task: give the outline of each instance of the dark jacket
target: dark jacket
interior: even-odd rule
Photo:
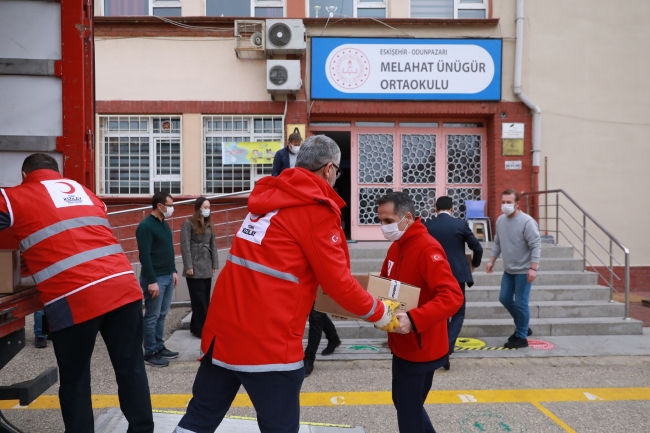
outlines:
[[[139,257],[141,265],[141,275],[149,285],[157,282],[155,277],[169,275],[177,272],[175,266],[175,255],[173,241],[173,236],[170,227],[164,219],[162,221],[151,214],[139,223],[135,234],[139,252]]]
[[[446,254],[454,276],[459,282],[465,282],[470,288],[473,284],[472,274],[465,255],[465,243],[473,252],[472,265],[476,268],[480,267],[483,252],[483,248],[470,229],[466,221],[455,218],[445,213],[439,213],[437,217],[424,223],[430,235],[434,237],[442,246]]]
[[[206,228],[206,232],[203,235],[195,231],[190,220],[186,219],[181,228],[181,235],[180,239],[183,264],[183,274],[186,278],[207,279],[213,276],[212,269],[219,269],[219,264],[215,238],[210,228]],[[194,272],[192,276],[185,274],[188,269],[193,269]]]
[[[288,147],[284,147],[284,148],[280,150],[275,154],[273,163],[272,176],[278,177],[282,171],[287,168],[290,168],[290,162],[289,151]]]

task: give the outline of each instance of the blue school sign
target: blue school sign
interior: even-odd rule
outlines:
[[[311,41],[311,99],[359,100],[450,100],[499,101],[501,96],[502,39],[408,39],[386,38],[336,38],[314,37]]]

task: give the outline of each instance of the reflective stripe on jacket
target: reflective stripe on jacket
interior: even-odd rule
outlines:
[[[142,299],[142,293],[134,276],[132,267],[117,240],[113,235],[107,218],[105,205],[91,191],[74,181],[64,178],[52,170],[36,170],[28,175],[20,186],[0,190],[0,214],[9,215],[11,230],[19,242],[22,257],[34,278],[47,314],[51,331],[56,331],[86,321],[131,302]]]

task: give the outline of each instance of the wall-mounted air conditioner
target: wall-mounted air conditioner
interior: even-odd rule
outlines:
[[[266,49],[268,54],[300,54],[304,52],[306,48],[305,35],[305,27],[301,19],[266,19]]]
[[[302,87],[300,60],[267,60],[267,91],[272,94],[296,94]]]
[[[235,20],[235,50],[239,59],[266,59],[265,38],[265,34],[266,24],[264,20]]]

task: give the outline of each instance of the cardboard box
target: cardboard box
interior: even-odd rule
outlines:
[[[19,250],[0,250],[0,294],[8,294],[15,293],[21,281],[21,277],[20,254]]]
[[[402,313],[417,307],[420,294],[420,288],[393,280],[381,277],[375,274],[368,275],[354,275],[354,277],[364,289],[368,291],[372,296],[381,300],[388,299],[399,301],[401,305],[395,312]],[[315,303],[314,309],[321,312],[337,316],[353,319],[359,319],[359,317],[341,307],[319,287]]]

